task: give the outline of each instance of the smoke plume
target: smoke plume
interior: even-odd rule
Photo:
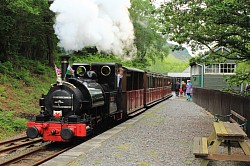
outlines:
[[[84,47],[95,46],[97,47],[98,51],[103,51],[109,53],[113,53],[119,55],[123,55],[124,49],[129,48],[133,48],[134,36],[133,26],[130,20],[128,9],[130,6],[130,0],[56,0],[50,5],[50,10],[56,13],[55,23],[54,26],[55,32],[58,37],[60,41],[58,45],[63,48],[67,51],[75,51],[82,50]]]

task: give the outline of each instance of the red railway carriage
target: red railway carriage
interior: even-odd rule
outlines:
[[[123,81],[123,106],[125,110],[126,113],[129,114],[133,113],[143,108],[145,108],[163,100],[172,96],[171,91],[171,85],[170,78],[164,75],[147,71],[137,69],[128,67],[122,67],[125,69]]]
[[[44,141],[49,141],[66,142],[71,141],[76,137],[84,137],[90,132],[101,127],[105,121],[125,119],[129,115],[135,114],[139,111],[171,96],[170,79],[164,75],[123,66],[124,72],[124,75],[122,79],[122,112],[116,108],[116,102],[118,91],[117,84],[117,70],[122,67],[122,65],[117,63],[73,63],[72,67],[75,72],[74,75],[66,75],[66,71],[68,67],[68,56],[62,56],[62,72],[61,79],[49,89],[48,94],[42,96],[40,100],[41,111],[34,122],[28,122],[26,132],[28,137],[33,138],[38,137],[42,137]]]
[[[125,70],[122,84],[123,92],[123,107],[126,114],[130,114],[133,113],[138,110],[144,108],[144,94],[145,96],[144,89],[145,86],[144,81],[144,73],[146,73],[142,70],[137,69],[128,67],[123,67]]]
[[[168,98],[172,96],[171,91],[171,84],[170,79],[169,77],[162,74],[146,71],[145,74],[144,78],[145,82],[145,106],[149,106],[158,102],[164,99]]]

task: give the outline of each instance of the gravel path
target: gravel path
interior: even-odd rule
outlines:
[[[188,102],[183,97],[177,98],[174,97],[163,102],[148,110],[139,116],[143,116],[143,118],[131,126],[106,141],[99,147],[94,149],[85,155],[82,156],[69,165],[98,166],[173,166],[194,166],[199,165],[200,161],[199,159],[195,159],[193,153],[193,138],[196,136],[207,136],[211,133],[213,120],[211,115],[209,114],[203,109],[192,102]],[[217,161],[215,162],[210,162],[208,166],[234,166],[238,165],[243,166],[250,164],[238,162],[232,162],[226,161],[222,162]]]

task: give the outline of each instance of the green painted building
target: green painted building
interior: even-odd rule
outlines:
[[[229,62],[221,63],[217,63],[208,65],[202,64],[191,64],[191,80],[193,84],[193,87],[199,87],[209,89],[222,90],[228,87],[228,86],[225,80],[226,78],[227,77],[233,74],[235,74],[236,69],[236,65],[235,62],[231,61],[227,61]],[[236,89],[240,90],[240,87],[234,87],[234,89]]]

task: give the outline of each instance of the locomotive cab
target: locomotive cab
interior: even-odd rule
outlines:
[[[88,64],[84,63],[73,63],[72,67],[76,72],[76,77],[82,78],[86,78],[85,76],[88,71],[92,71],[96,73],[97,77],[96,82],[100,84],[104,92],[105,99],[104,112],[105,114],[109,115],[114,114],[117,110],[116,104],[117,86],[117,72],[118,68],[122,67],[122,65],[118,63],[92,63]],[[85,74],[81,74],[79,73],[83,70],[85,70]]]

